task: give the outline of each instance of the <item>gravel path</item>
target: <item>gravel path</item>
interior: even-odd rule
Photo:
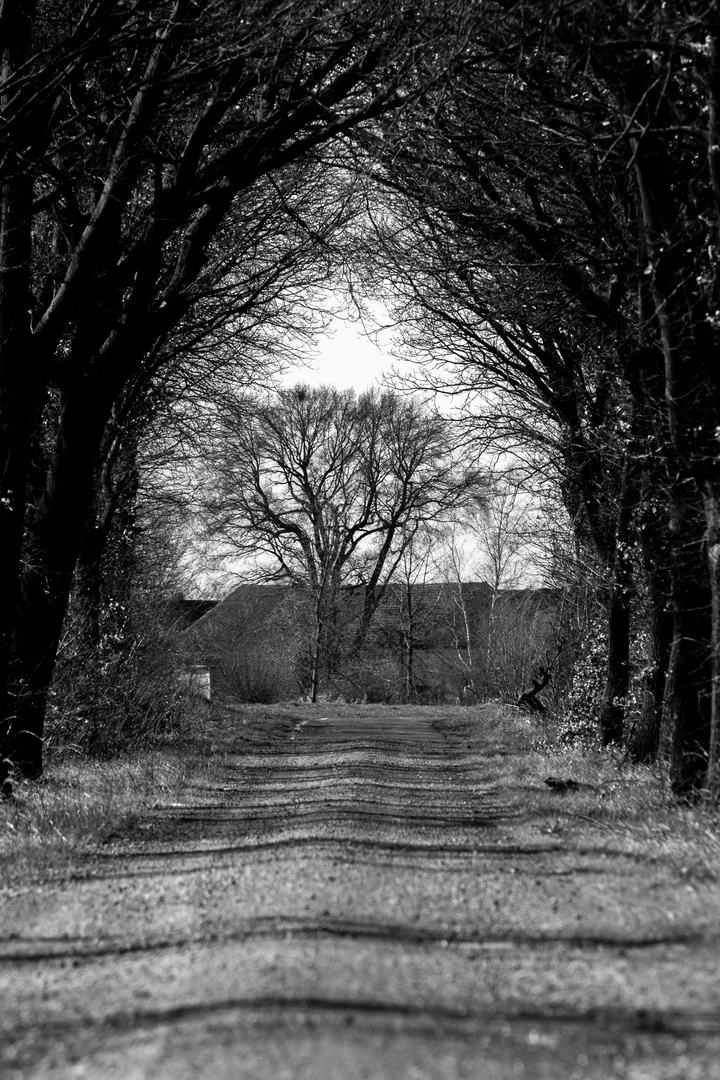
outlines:
[[[125,836],[116,836],[71,879],[0,897],[0,1074],[5,1078],[203,1078],[440,1080],[514,1078],[652,1080],[718,1080],[720,1076],[720,992],[717,905],[662,867],[648,867],[590,830],[580,843],[569,843],[509,798],[502,771],[507,748],[491,742],[468,745],[444,731],[440,710],[343,709],[324,716],[309,708],[297,709],[270,747],[241,723],[204,785],[198,783],[176,804],[159,806]]]

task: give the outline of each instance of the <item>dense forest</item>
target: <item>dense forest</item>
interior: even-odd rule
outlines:
[[[575,0],[396,2],[388,0],[69,0],[1,0],[0,5],[0,775],[40,776],[48,749],[66,744],[102,754],[171,731],[183,707],[173,599],[188,577],[188,536],[201,535],[208,551],[256,557],[255,578],[302,590],[307,614],[299,688],[315,700],[344,672],[359,672],[384,634],[407,658],[414,575],[459,586],[479,576],[459,558],[458,529],[473,537],[498,634],[517,609],[501,598],[520,586],[547,589],[555,615],[532,640],[516,689],[555,663],[554,700],[569,726],[591,724],[605,746],[622,744],[636,764],[667,758],[674,792],[681,798],[720,794],[720,130],[720,16],[714,3]],[[279,388],[278,375],[325,327],[332,295],[388,311],[399,354],[414,361],[403,387],[357,395],[327,388]],[[446,648],[464,649],[470,697],[498,693],[466,627]],[[406,601],[394,622],[382,616],[406,585]],[[424,694],[414,676],[404,681],[407,697]],[[340,607],[351,594],[353,634]]]

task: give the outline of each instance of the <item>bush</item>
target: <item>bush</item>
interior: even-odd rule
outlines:
[[[288,696],[286,689],[287,675],[285,667],[279,658],[272,655],[267,649],[253,648],[249,650],[237,653],[225,659],[217,670],[222,688],[241,703],[272,704]]]
[[[577,643],[574,659],[564,694],[558,704],[551,732],[563,746],[582,745],[593,746],[598,743],[600,727],[600,712],[602,704],[607,670],[607,644],[605,624],[601,619],[591,621]]]
[[[189,708],[189,695],[180,678],[170,630],[162,625],[162,611],[140,610],[132,621],[128,612],[115,610],[103,612],[103,631],[98,644],[93,650],[71,626],[57,664],[50,697],[46,727],[46,748],[58,756],[73,753],[96,757],[109,757],[126,751],[152,747],[178,731]]]

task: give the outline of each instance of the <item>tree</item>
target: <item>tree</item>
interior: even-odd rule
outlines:
[[[544,541],[541,532],[548,526],[547,511],[536,488],[532,493],[524,488],[522,477],[512,468],[493,473],[486,504],[480,512],[467,516],[460,529],[450,529],[444,539],[440,568],[453,604],[448,621],[454,647],[464,671],[465,696],[469,701],[483,696],[506,697],[516,692],[531,670],[557,642],[559,632],[554,620],[561,590],[546,587],[550,578],[542,564]]]
[[[437,568],[437,551],[444,546],[443,530],[426,526],[415,531],[398,562],[393,585],[384,602],[380,638],[383,643],[388,643],[392,651],[399,656],[401,673],[402,699],[408,702],[416,701],[428,692],[428,670],[418,671],[418,651],[426,648],[437,634],[437,625],[443,602],[442,587],[433,584],[431,573]]]
[[[252,0],[239,12],[224,0],[112,1],[3,0],[0,9],[0,339],[2,443],[0,447],[0,590],[6,599],[0,629],[0,756],[31,777],[41,772],[43,721],[49,685],[107,424],[129,386],[162,365],[166,343],[211,298],[231,297],[237,259],[228,259],[226,224],[259,187],[358,124],[399,106],[446,70],[464,34],[442,32],[442,5],[407,6],[384,2],[310,3]],[[33,456],[49,399],[55,416],[43,477],[33,475],[32,504],[26,505]],[[290,198],[286,213],[298,213]]]
[[[667,707],[673,738],[673,785],[682,796],[705,786],[720,796],[720,561],[718,555],[720,488],[717,441],[720,418],[720,380],[716,360],[720,339],[720,286],[716,246],[720,237],[719,63],[720,21],[716,7],[689,2],[675,9],[645,12],[643,30],[652,45],[637,49],[638,12],[625,4],[621,13],[603,6],[603,33],[588,51],[594,66],[612,90],[634,181],[638,207],[638,271],[645,284],[638,293],[645,319],[643,342],[649,345],[638,359],[645,378],[634,382],[640,408],[655,408],[660,419],[656,426],[667,481],[668,505],[666,536],[673,630],[672,648],[668,658]],[[596,12],[584,12],[582,31],[592,30]],[[651,375],[660,369],[662,381]]]
[[[466,65],[449,92],[431,97],[406,120],[401,140],[365,143],[377,162],[375,173],[383,210],[374,214],[371,276],[396,282],[399,298],[393,313],[404,329],[407,352],[426,361],[431,373],[420,381],[448,393],[459,393],[475,408],[484,439],[491,424],[499,453],[532,446],[548,472],[558,477],[579,538],[594,545],[607,568],[608,620],[612,628],[606,708],[603,713],[604,741],[616,741],[623,733],[618,702],[627,691],[629,676],[629,606],[632,594],[624,534],[628,488],[624,480],[631,396],[619,375],[618,349],[631,337],[627,276],[626,178],[618,156],[610,152],[604,170],[599,170],[601,151],[585,133],[577,116],[594,120],[607,114],[596,85],[534,48],[527,49],[511,11],[487,32],[478,28],[484,49],[495,52],[496,65],[488,71],[487,55]]]
[[[405,266],[406,295],[436,357],[438,339],[464,371],[482,369],[480,383],[462,381],[462,387],[536,408],[531,429],[547,443],[546,411],[568,508],[604,560],[608,576],[609,663],[603,724],[606,741],[622,736],[622,701],[629,679],[629,615],[636,586],[636,549],[642,547],[653,613],[653,676],[636,753],[652,753],[663,703],[673,738],[672,770],[674,789],[683,795],[704,788],[720,791],[720,585],[717,430],[720,411],[717,250],[720,209],[718,18],[716,7],[692,0],[674,5],[518,1],[477,24],[479,64],[469,61],[448,93],[427,96],[399,140],[364,145],[378,163],[377,176],[401,210],[388,234],[413,238],[391,267]],[[645,492],[662,489],[664,509],[653,521],[641,502]],[[667,649],[663,583],[669,586],[673,646]],[[512,413],[511,436],[529,428]]]
[[[136,513],[136,503],[160,498],[167,510],[172,507],[170,476],[178,476],[203,439],[202,411],[207,400],[218,400],[231,388],[272,383],[284,360],[290,341],[294,350],[322,324],[322,289],[332,273],[333,238],[352,213],[352,199],[338,186],[334,205],[328,208],[323,171],[317,161],[309,160],[283,170],[283,175],[258,183],[224,224],[221,241],[224,252],[223,274],[177,327],[158,355],[151,355],[116,401],[104,431],[95,474],[93,508],[85,526],[74,579],[74,591],[81,591],[89,629],[99,621],[100,594],[97,585],[105,575],[106,547],[121,507],[126,518]],[[288,202],[293,201],[293,215],[287,213]],[[123,587],[116,579],[112,590]]]
[[[215,422],[214,451],[204,487],[218,494],[206,500],[207,532],[224,556],[257,557],[264,578],[292,582],[306,589],[312,602],[313,631],[308,680],[312,701],[317,699],[322,674],[336,666],[340,652],[356,656],[362,651],[372,619],[400,562],[421,525],[451,518],[484,496],[484,475],[457,459],[448,425],[416,402],[389,392],[368,391],[357,398],[353,392],[299,385],[264,399],[243,397],[220,413]],[[351,642],[344,644],[340,610],[349,595],[356,614]]]
[[[720,478],[716,440],[720,415],[720,378],[715,358],[720,344],[717,248],[720,225],[718,126],[720,84],[718,62],[719,20],[716,6],[690,1],[676,5],[581,4],[572,11],[557,3],[551,12],[533,7],[532,22],[560,63],[584,66],[603,91],[607,110],[604,134],[594,126],[595,140],[612,139],[611,150],[620,153],[628,178],[629,276],[635,300],[634,336],[618,351],[619,369],[632,401],[633,444],[626,474],[632,502],[650,479],[663,491],[664,511],[659,520],[640,511],[642,540],[652,601],[664,605],[653,614],[651,675],[646,684],[651,707],[645,710],[633,751],[636,757],[655,752],[662,711],[671,732],[673,788],[683,797],[708,788],[716,798],[720,792],[720,585],[717,553]],[[664,593],[669,592],[673,644],[667,648]]]

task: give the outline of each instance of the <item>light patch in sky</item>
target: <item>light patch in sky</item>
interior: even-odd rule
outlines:
[[[319,339],[317,351],[309,357],[308,366],[298,366],[288,370],[283,377],[283,384],[292,385],[304,383],[314,386],[323,384],[335,386],[340,389],[353,389],[360,393],[375,385],[381,384],[384,377],[390,373],[393,363],[390,353],[389,335],[380,335],[381,345],[364,334],[360,324],[338,320],[330,334]]]

